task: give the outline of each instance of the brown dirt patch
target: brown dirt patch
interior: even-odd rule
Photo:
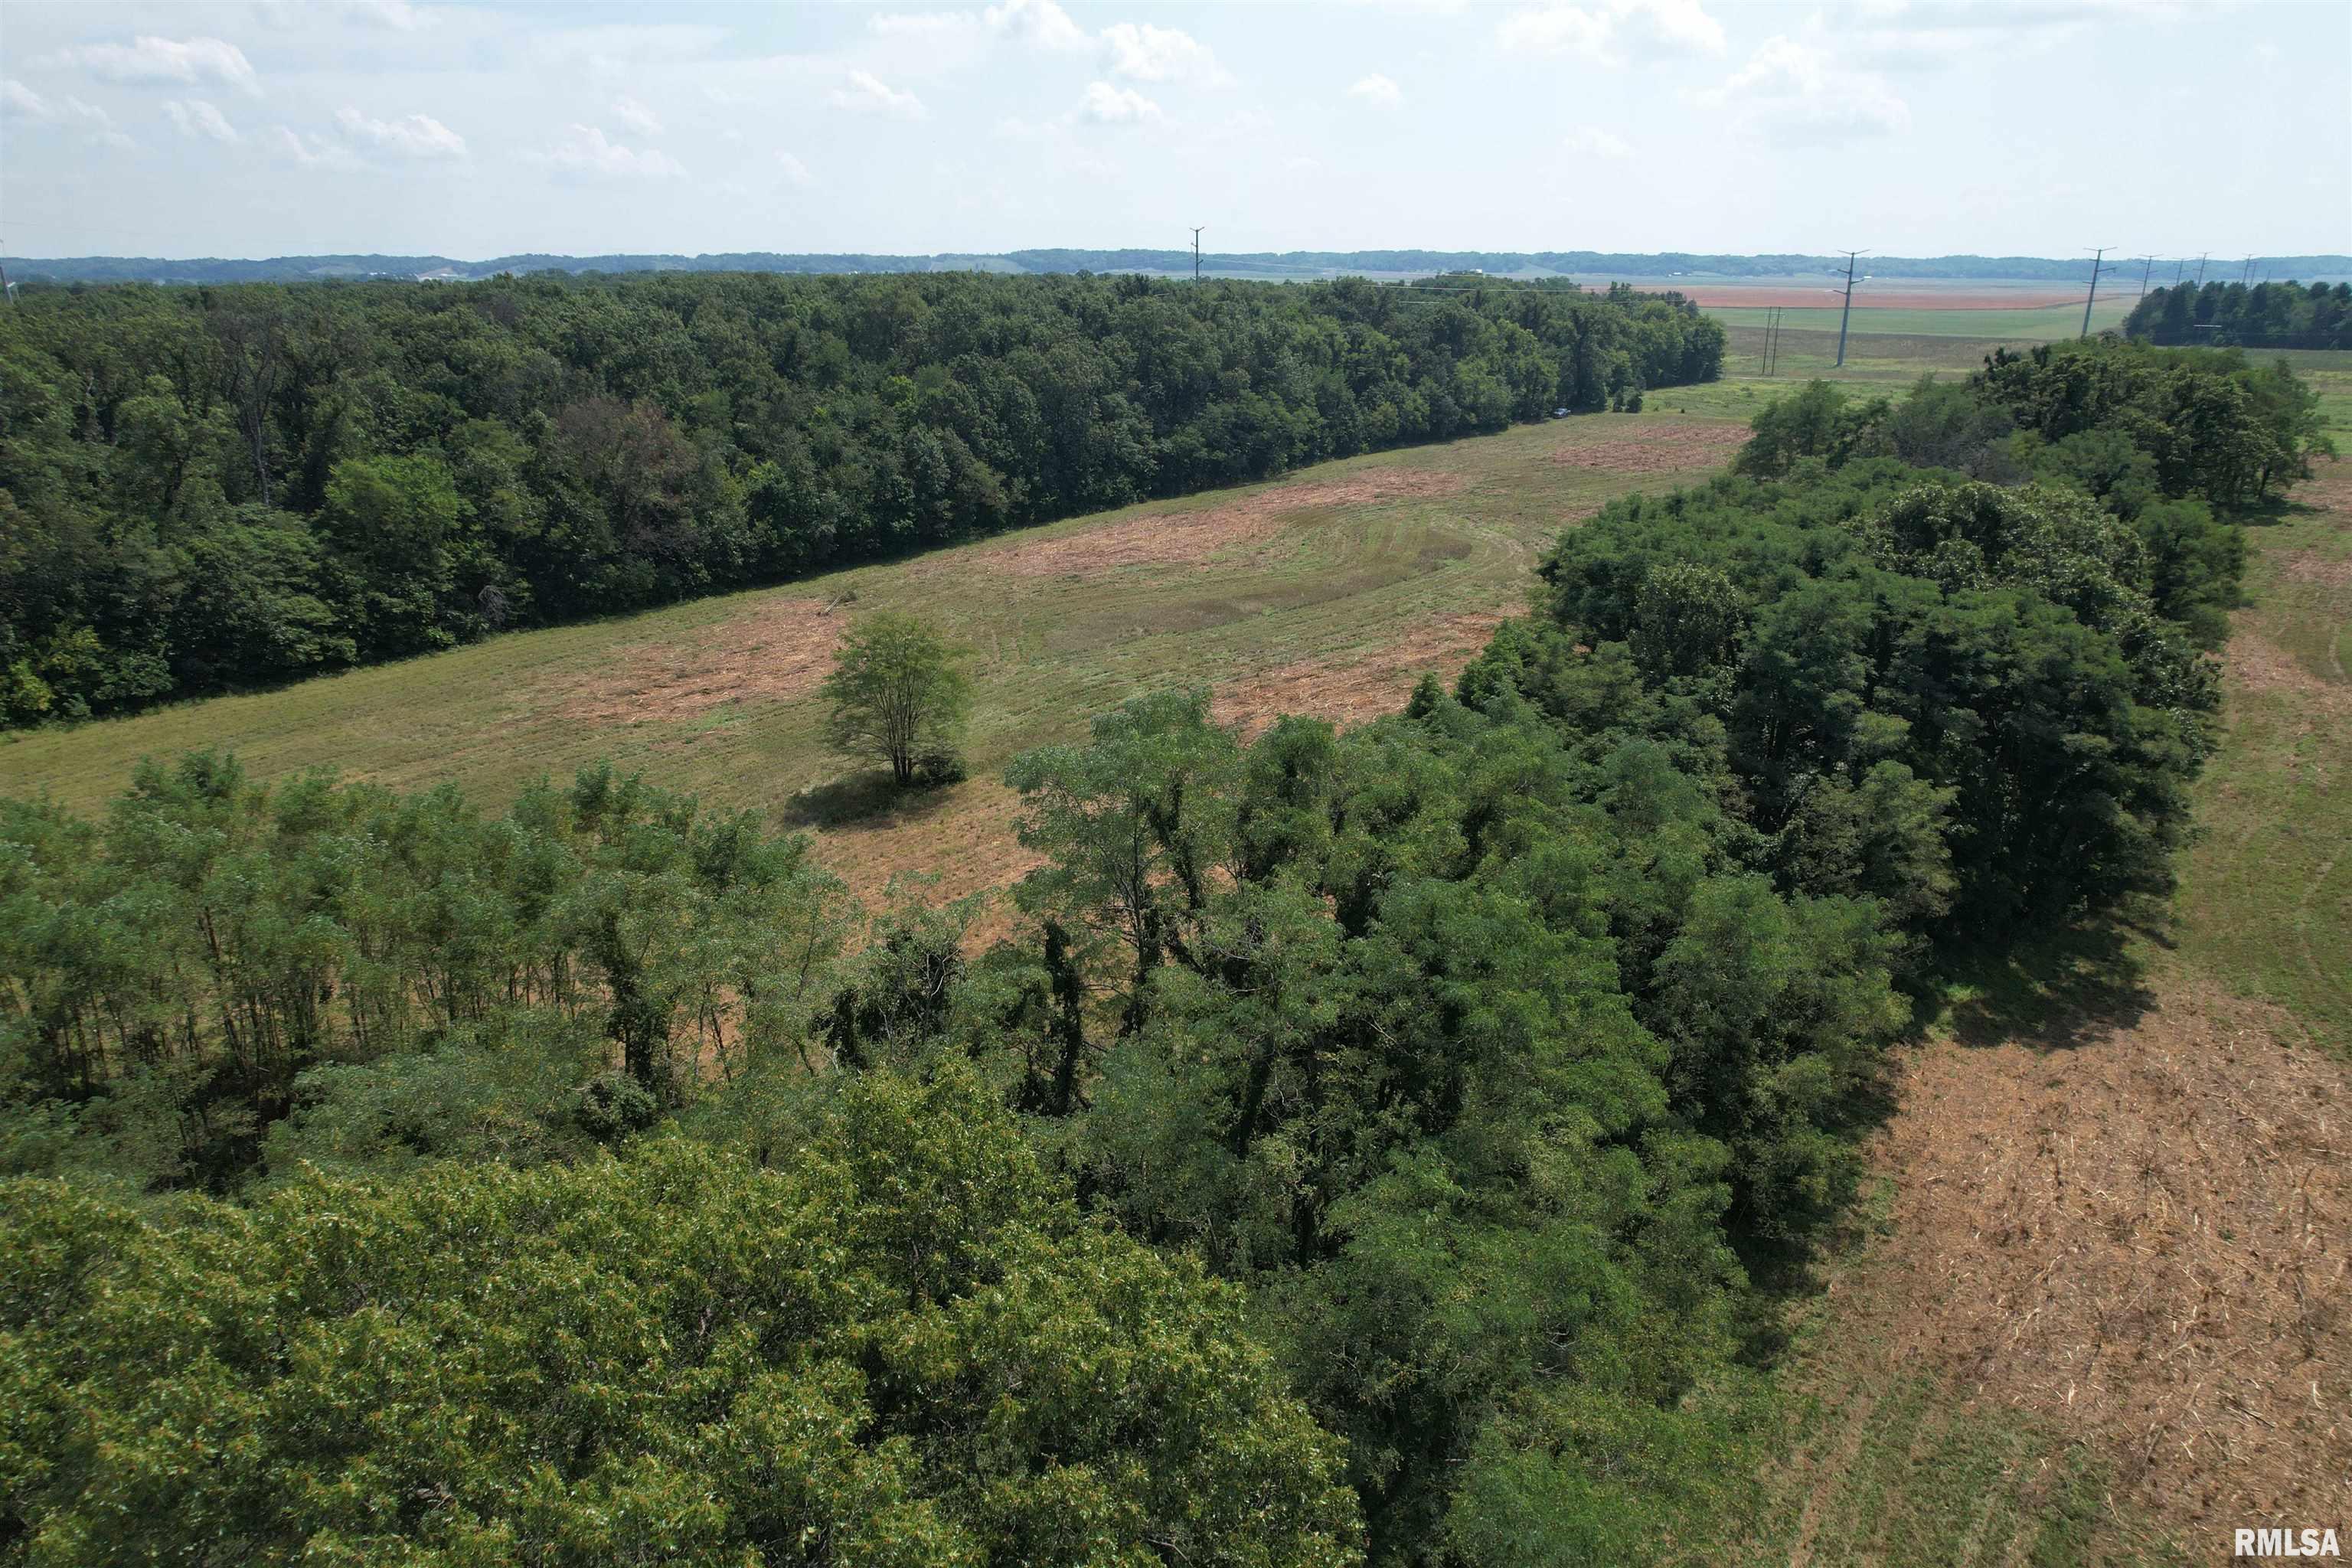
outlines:
[[[1654,418],[1644,420],[1625,436],[1605,440],[1563,440],[1551,453],[1551,460],[1558,465],[1614,474],[1651,474],[1715,467],[1725,461],[1749,438],[1747,426],[1722,422]]]
[[[2082,1022],[2065,1051],[2012,1039],[1979,1048],[1948,1041],[1915,1051],[1900,1070],[1900,1109],[1881,1138],[1874,1163],[1899,1176],[1886,1263],[1845,1310],[1875,1321],[1903,1363],[1943,1374],[1973,1401],[2029,1410],[2089,1440],[2113,1462],[2119,1491],[2200,1543],[2239,1523],[2291,1520],[2336,1524],[2352,1510],[2352,1084],[2289,1014],[2231,998],[2184,975],[2167,980],[2159,1006],[2124,1027]]]
[[[1465,488],[1466,479],[1454,472],[1391,468],[1339,479],[1284,485],[1207,509],[1135,517],[1054,538],[1006,542],[913,565],[910,576],[982,572],[1022,577],[1097,576],[1132,566],[1204,565],[1222,552],[1270,538],[1292,514],[1309,510],[1363,506],[1405,499],[1452,495]]]
[[[1399,640],[1385,647],[1334,658],[1297,661],[1261,671],[1218,689],[1212,709],[1219,721],[1237,726],[1245,738],[1255,738],[1285,713],[1328,719],[1342,726],[1367,721],[1401,708],[1422,674],[1433,671],[1449,682],[1486,643],[1505,616],[1501,612],[1469,612],[1433,617],[1408,627]]]
[[[823,684],[851,617],[838,610],[828,615],[824,599],[774,597],[756,600],[739,614],[664,642],[633,646],[615,650],[614,664],[597,669],[581,671],[535,689],[532,696],[562,717],[602,725],[694,717],[730,701],[754,698],[779,700],[804,696]]]

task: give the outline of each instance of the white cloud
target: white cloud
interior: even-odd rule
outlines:
[[[833,89],[827,100],[835,107],[856,111],[884,113],[911,119],[923,119],[928,111],[913,93],[892,89],[866,71],[853,70],[848,73],[848,87]]]
[[[1877,75],[1846,67],[1824,48],[1776,36],[1767,40],[1748,63],[1719,85],[1691,96],[1702,107],[1731,110],[1758,132],[1789,142],[1834,142],[1862,137],[1898,134],[1910,129],[1908,105]]]
[[[2162,26],[2194,14],[2199,7],[2166,0],[2033,0],[2032,4],[1979,5],[1962,0],[1874,0],[1837,15],[1816,13],[1806,25],[1805,35],[1836,44],[1843,56],[1868,67],[1893,71],[1927,73],[1962,68],[2011,69],[2018,59],[2077,46],[2091,31],[2110,23]]]
[[[1376,108],[1392,110],[1400,107],[1402,101],[1402,90],[1396,82],[1384,75],[1375,73],[1360,78],[1347,89],[1348,95],[1360,100]]]
[[[163,104],[163,111],[182,134],[189,137],[203,136],[225,143],[235,143],[241,140],[240,135],[215,105],[202,100],[169,100]]]
[[[1727,44],[1722,26],[1696,0],[1601,0],[1588,6],[1556,3],[1517,12],[1497,26],[1497,42],[1507,51],[1523,54],[1579,55],[1607,65],[1622,66],[1631,59],[1724,54]]]
[[[986,25],[980,16],[969,12],[886,13],[869,18],[869,29],[881,37],[929,42],[960,43],[975,37]]]
[[[614,102],[613,111],[625,127],[645,137],[659,136],[663,131],[662,122],[653,110],[629,95],[624,94]]]
[[[985,25],[991,31],[1017,37],[1045,48],[1065,52],[1079,52],[1092,47],[1087,36],[1055,0],[1003,0],[1002,4],[988,6],[982,15]]]
[[[235,45],[211,37],[175,40],[152,36],[139,36],[131,45],[103,44],[66,50],[60,59],[79,65],[105,80],[131,84],[216,82],[256,97],[261,95],[257,77],[243,52]]]
[[[0,79],[0,109],[11,117],[78,130],[91,139],[110,146],[124,147],[134,145],[131,138],[120,130],[104,110],[68,94],[51,99],[37,93],[16,79]]]
[[[1105,29],[1100,37],[1110,55],[1113,72],[1150,82],[1192,82],[1208,86],[1228,85],[1233,79],[1209,47],[1181,30],[1160,27],[1147,24],[1119,23]]]
[[[266,139],[267,144],[304,168],[352,169],[358,166],[358,159],[347,147],[313,136],[306,136],[282,124],[274,128]]]
[[[1119,88],[1100,80],[1089,83],[1075,113],[1078,119],[1103,124],[1138,124],[1161,121],[1164,117],[1159,106],[1132,88]]]
[[[803,162],[789,152],[779,150],[774,156],[786,183],[798,187],[806,187],[813,184],[813,175]]]
[[[532,161],[562,171],[583,175],[622,178],[673,178],[685,176],[686,170],[667,153],[656,149],[636,150],[611,141],[599,127],[572,123],[562,140],[551,148],[530,155]]]
[[[1574,156],[1623,159],[1633,156],[1633,148],[1622,139],[1601,128],[1587,126],[1572,132],[1563,140],[1562,149]]]
[[[437,121],[421,113],[413,113],[392,121],[379,121],[364,115],[355,108],[346,107],[337,112],[336,121],[347,138],[394,155],[413,159],[463,159],[469,154],[463,138]]]
[[[420,30],[430,24],[432,17],[405,0],[353,0],[353,9],[365,19],[393,29],[404,32]]]

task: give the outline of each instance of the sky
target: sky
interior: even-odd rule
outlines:
[[[2352,4],[2167,0],[1879,0],[1791,5],[1676,0],[1160,5],[1005,0],[971,5],[435,4],[428,0],[189,0],[163,4],[9,0],[0,7],[0,245],[7,255],[256,256],[373,252],[477,259],[520,252],[992,252],[1031,247],[1185,247],[1196,224],[1209,251],[1372,248],[2038,255],[2352,252]]]

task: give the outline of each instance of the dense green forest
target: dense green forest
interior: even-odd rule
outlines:
[[[1115,249],[1032,249],[996,254],[952,253],[931,255],[736,253],[560,255],[528,252],[471,262],[442,256],[325,255],[256,258],[114,257],[14,259],[18,278],[89,282],[293,282],[383,276],[406,279],[430,274],[480,279],[503,272],[647,272],[918,273],[948,270],[1050,273],[1139,271],[1189,275],[1194,259],[1190,250],[1130,247]],[[1201,263],[1209,272],[1322,279],[1336,273],[1555,272],[1589,280],[1661,279],[1698,273],[1719,277],[1777,278],[1826,274],[1844,268],[1843,255],[1598,252],[1594,251],[1477,252],[1408,249],[1202,254]],[[2082,277],[2082,259],[1957,255],[1930,258],[1873,257],[1869,265],[1877,278],[2045,280]],[[2315,255],[2255,258],[2270,269],[2310,276],[2352,272],[2352,256]]]
[[[901,278],[723,276],[502,279],[457,290],[412,284],[37,292],[0,317],[0,725],[75,717],[444,647],[501,629],[620,611],[1278,472],[1317,459],[1485,431],[1567,410],[1637,405],[1644,388],[1714,378],[1724,331],[1675,300],[1475,280],[1384,289],[1358,280],[1305,287],[955,275]]]
[[[2185,284],[2154,289],[2141,298],[2123,325],[2128,336],[2167,345],[2190,344],[2277,349],[2340,349],[2352,347],[2352,282],[2305,285],[2292,280],[2245,285],[2241,283]]]
[[[2036,351],[1893,405],[1811,387],[1768,410],[1735,475],[1672,496],[1618,500],[1550,551],[1534,613],[1506,624],[1461,679],[1358,731],[1291,717],[1244,744],[1190,691],[1144,695],[1008,769],[1040,867],[1016,887],[1014,934],[974,952],[978,901],[858,910],[797,839],[599,767],[488,812],[448,789],[408,795],[317,774],[264,785],[215,754],[148,764],[100,821],[36,801],[0,803],[0,1548],[31,1562],[722,1562],[1545,1564],[1696,1559],[1740,1517],[1784,1286],[1850,1200],[1883,1057],[1958,954],[2022,942],[2163,893],[2216,721],[2216,644],[2244,553],[2233,510],[2258,492],[2228,444],[2267,417],[2294,472],[2316,442],[2268,378],[2234,355],[2095,342]]]

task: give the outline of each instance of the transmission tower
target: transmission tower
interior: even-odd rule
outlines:
[[[2097,247],[2095,253],[2095,263],[2087,297],[2081,337],[2087,338],[2090,328],[2093,303],[2095,300],[2096,290],[2105,247]]]
[[[1851,250],[1845,253],[1848,257],[1848,267],[1845,272],[1844,298],[1836,366],[1842,368],[1845,358],[1852,298],[1856,280],[1855,270],[1858,257],[1864,250]]]
[[[1201,280],[1201,259],[1200,237],[1205,226],[1198,226],[1192,228],[1192,239],[1193,277],[1196,284]]]

